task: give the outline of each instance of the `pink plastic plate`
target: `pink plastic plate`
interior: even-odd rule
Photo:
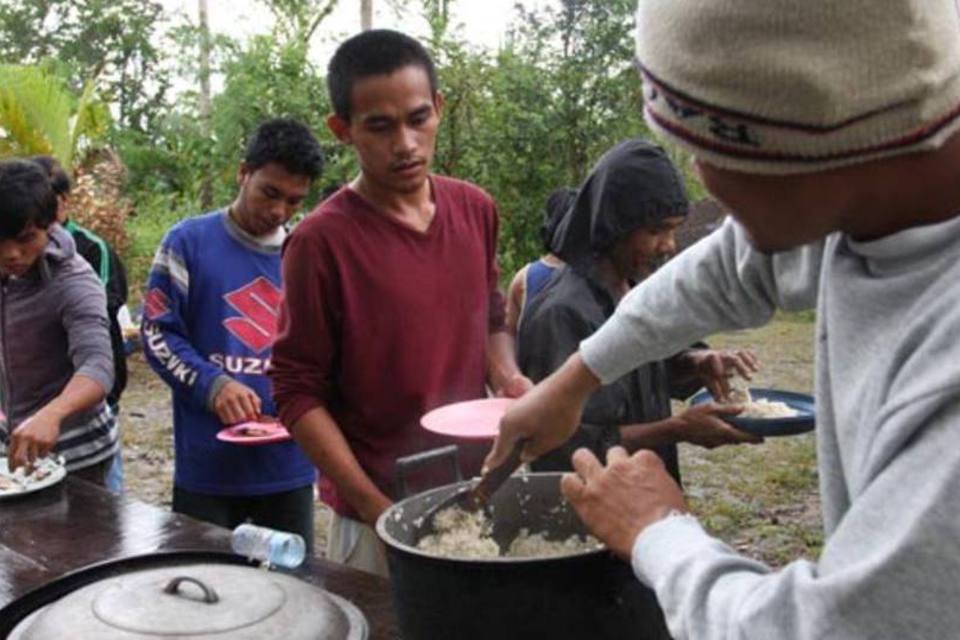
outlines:
[[[245,422],[225,428],[217,433],[217,439],[229,443],[248,446],[268,444],[290,440],[291,436],[285,427],[276,422]]]
[[[516,400],[511,398],[489,398],[451,404],[439,407],[425,414],[421,419],[421,425],[426,429],[433,432],[454,437],[474,439],[493,439],[499,434],[499,422],[507,410]]]

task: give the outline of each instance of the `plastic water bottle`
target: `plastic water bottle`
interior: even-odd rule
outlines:
[[[232,550],[237,554],[269,565],[290,569],[298,567],[304,561],[306,548],[304,539],[298,534],[280,531],[265,527],[247,523],[237,526],[233,531],[231,541]]]

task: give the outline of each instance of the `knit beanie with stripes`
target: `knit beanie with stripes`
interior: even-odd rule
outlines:
[[[646,121],[657,131],[713,165],[750,173],[779,174],[810,172],[911,152],[937,148],[960,127],[960,0],[639,0],[637,15],[637,61],[643,77]]]

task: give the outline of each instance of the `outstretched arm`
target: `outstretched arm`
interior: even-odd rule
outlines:
[[[815,305],[819,282],[822,245],[809,245],[793,251],[769,256],[753,250],[742,227],[729,220],[720,229],[673,260],[630,292],[621,302],[613,316],[595,334],[583,342],[578,353],[570,357],[562,367],[521,399],[504,417],[501,430],[487,463],[493,465],[503,460],[519,438],[531,438],[524,455],[531,460],[570,438],[576,428],[587,396],[601,383],[608,383],[642,364],[669,357],[705,336],[718,331],[762,325],[770,319],[777,308],[792,310],[810,308]]]
[[[20,466],[30,466],[38,458],[45,456],[56,444],[59,437],[62,422],[71,415],[97,405],[105,396],[104,390],[99,382],[82,374],[75,374],[68,382],[61,393],[30,417],[18,425],[11,435],[9,449],[8,467],[11,472]]]
[[[915,433],[911,441],[871,474],[828,539],[817,562],[798,560],[777,571],[740,554],[706,533],[692,516],[667,517],[687,511],[680,490],[656,455],[644,450],[630,457],[622,450],[609,454],[606,468],[585,449],[574,454],[575,474],[564,475],[562,489],[586,525],[618,555],[631,561],[637,578],[655,590],[673,638],[707,640],[816,640],[827,637],[884,639],[953,637],[960,624],[960,609],[943,605],[950,601],[960,575],[960,526],[955,515],[960,507],[960,448],[954,446],[960,411],[954,388],[936,396],[928,396],[877,419],[880,423],[866,427],[878,433]]]
[[[8,464],[11,470],[19,466],[31,464],[36,458],[47,454],[58,441],[62,422],[73,414],[95,407],[113,386],[114,378],[105,293],[93,272],[85,269],[64,274],[58,284],[59,312],[64,330],[68,338],[69,356],[75,373],[57,396],[20,424],[11,433]]]

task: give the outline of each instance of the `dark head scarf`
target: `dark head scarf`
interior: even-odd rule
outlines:
[[[566,186],[558,188],[551,192],[547,199],[544,214],[544,219],[541,228],[541,239],[544,249],[549,252],[552,250],[552,240],[557,228],[567,211],[575,200],[577,192],[576,188]]]
[[[596,256],[605,253],[618,241],[639,228],[657,228],[665,218],[686,214],[689,206],[682,178],[662,148],[641,138],[635,138],[620,143],[604,154],[580,187],[575,202],[569,209],[554,233],[552,247],[554,253],[570,265],[585,266]]]

